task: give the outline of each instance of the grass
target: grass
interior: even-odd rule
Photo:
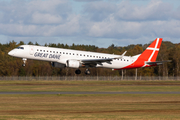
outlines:
[[[180,119],[180,94],[115,94],[111,94],[77,95],[69,95],[57,94],[55,95],[0,95],[0,119],[38,119],[42,120],[47,119],[51,120],[54,119],[71,119],[76,120],[83,119],[92,120],[96,119],[100,120],[121,119],[127,120],[131,119],[136,120],[158,120],[162,119],[165,120]],[[154,83],[149,81],[99,81],[36,81],[0,81],[0,91],[65,91],[128,91],[180,91],[179,84],[180,82],[176,81],[155,81]]]
[[[120,92],[127,91],[125,92],[136,91],[155,91],[160,92],[165,91],[169,92],[174,91],[179,91],[180,81],[0,81],[0,92],[7,91],[51,91],[103,91],[115,91]]]
[[[180,107],[179,109],[180,103],[180,95],[0,95],[0,117],[4,119],[8,119],[12,118],[17,119],[23,118],[24,119],[45,119],[46,117],[49,119],[56,119],[56,118],[60,119],[64,118],[65,119],[123,119],[155,119],[159,118],[168,119],[180,118]]]

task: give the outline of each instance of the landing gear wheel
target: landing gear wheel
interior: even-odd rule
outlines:
[[[78,68],[75,72],[75,74],[81,74],[81,72]]]
[[[90,75],[90,70],[88,69],[86,69],[85,72],[86,75]]]
[[[22,64],[23,67],[25,67],[25,64]]]

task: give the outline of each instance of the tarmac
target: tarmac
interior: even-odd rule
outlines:
[[[83,91],[79,92],[78,91],[76,92],[72,91],[74,92],[69,91],[67,92],[0,92],[0,95],[12,95],[10,94],[15,95],[21,94],[19,95],[34,94],[53,94],[51,95],[56,94],[70,94],[74,95],[89,94],[180,94],[180,91],[176,92],[81,92]]]

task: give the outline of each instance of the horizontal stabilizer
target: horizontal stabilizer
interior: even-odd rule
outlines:
[[[146,64],[151,65],[155,64],[159,65],[164,63],[167,62],[171,62],[171,60],[167,60],[165,61],[161,61],[149,62],[145,62]]]

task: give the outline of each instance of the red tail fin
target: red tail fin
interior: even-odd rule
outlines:
[[[129,69],[133,68],[146,67],[155,66],[153,65],[148,65],[144,62],[152,62],[156,61],[157,56],[161,45],[163,39],[161,38],[156,38],[143,53],[139,56],[135,62],[130,65],[129,65],[125,67],[120,69]]]
[[[163,39],[161,38],[156,38],[156,40],[154,40],[144,52],[140,55],[138,59],[140,59],[146,61],[152,61],[150,62],[156,61],[157,56],[161,45]]]

